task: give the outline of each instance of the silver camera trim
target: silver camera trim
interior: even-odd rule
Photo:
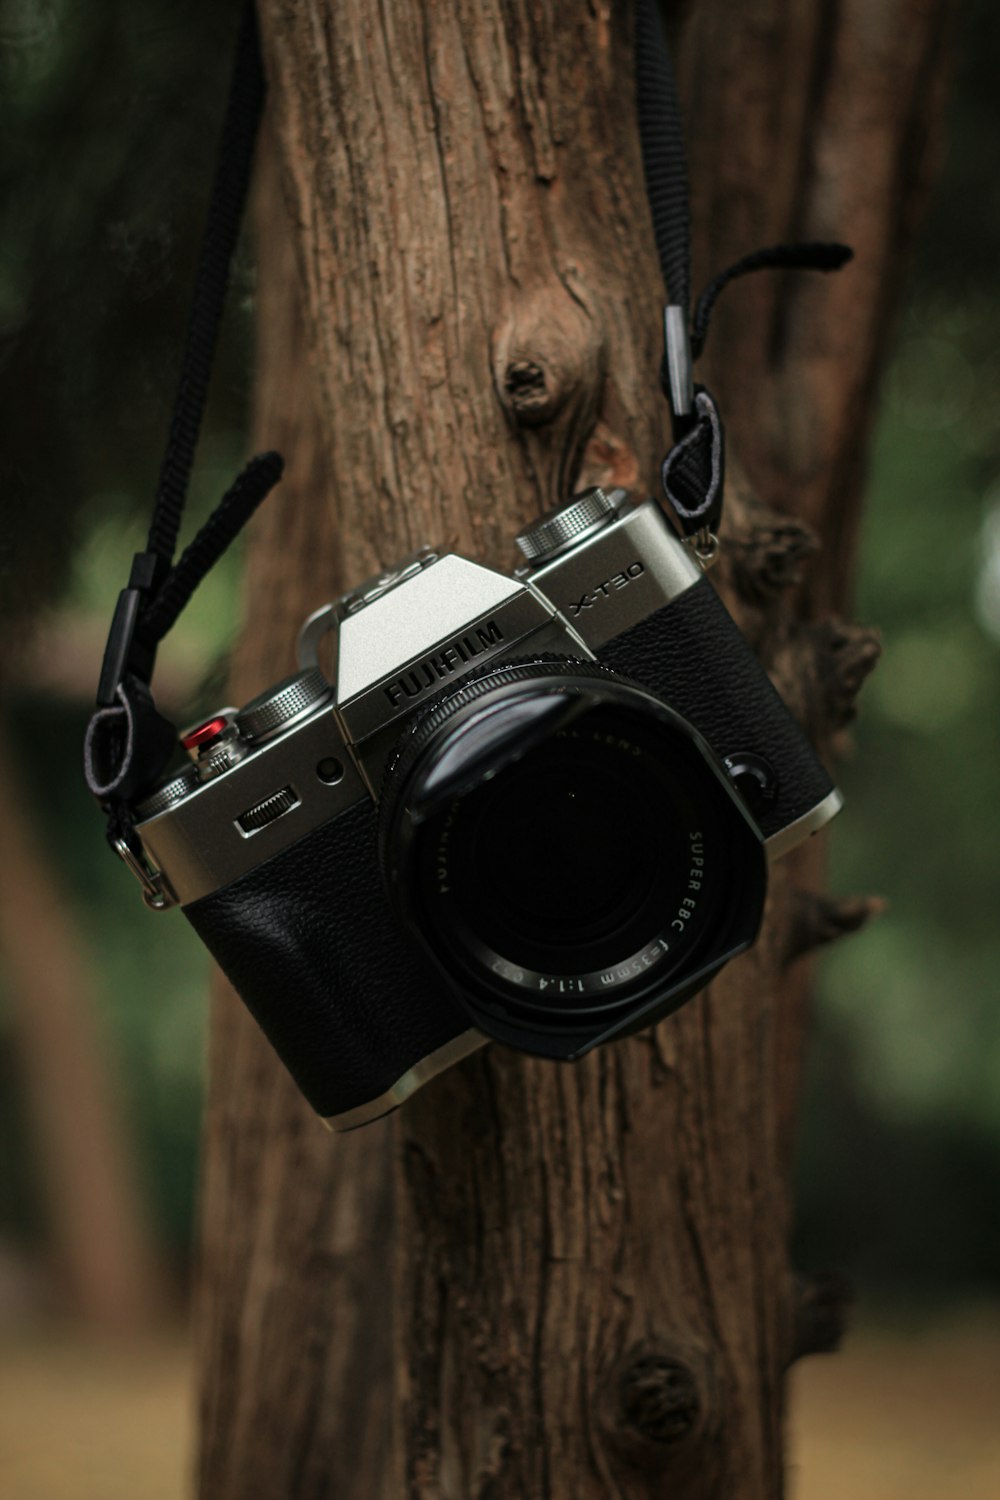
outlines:
[[[321,1117],[327,1128],[338,1133],[349,1131],[372,1122],[392,1112],[432,1079],[485,1046],[489,1039],[481,1032],[470,1029],[460,1033],[438,1048],[427,1054],[407,1070],[385,1091],[371,1100],[339,1114]]]

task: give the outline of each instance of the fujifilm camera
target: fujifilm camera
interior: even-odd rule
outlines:
[[[454,554],[423,551],[309,617],[298,640],[299,671],[238,710],[226,708],[182,737],[191,759],[135,808],[148,900],[155,906],[180,904],[313,1106],[337,1129],[351,1129],[391,1110],[431,1078],[491,1038],[529,1053],[565,1060],[648,1026],[698,991],[757,936],[769,862],[823,826],[842,805],[839,794],[699,566],[652,499],[637,500],[620,489],[590,489],[545,515],[516,538],[524,561],[512,576]]]

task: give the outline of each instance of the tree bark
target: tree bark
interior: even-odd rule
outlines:
[[[787,1260],[790,1154],[808,987],[799,956],[862,921],[870,907],[821,899],[817,841],[775,871],[762,941],[697,1000],[648,1033],[561,1068],[491,1047],[425,1089],[391,1121],[333,1141],[320,1130],[232,996],[216,1005],[203,1201],[201,1496],[400,1500],[589,1500],[676,1495],[752,1500],[782,1493],[782,1374],[796,1354],[835,1341],[837,1297],[795,1279]],[[507,567],[516,527],[578,486],[601,481],[653,489],[667,434],[657,379],[661,298],[633,113],[630,6],[565,0],[405,0],[372,6],[353,0],[265,0],[262,15],[275,142],[260,187],[259,438],[287,450],[290,476],[255,528],[238,689],[255,690],[287,667],[296,626],[308,610],[427,539]],[[941,104],[947,0],[698,1],[673,14],[694,184],[696,281],[752,247],[789,238],[848,238],[859,258],[839,279],[763,276],[735,288],[718,314],[703,375],[722,402],[735,461],[718,583],[745,630],[814,739],[829,750],[853,714],[853,696],[878,651],[870,635],[833,618],[848,602],[874,393],[906,247],[927,179]]]

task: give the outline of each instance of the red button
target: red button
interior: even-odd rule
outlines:
[[[224,717],[214,717],[191,731],[182,737],[181,743],[186,750],[204,747],[220,736],[228,726],[228,720]]]

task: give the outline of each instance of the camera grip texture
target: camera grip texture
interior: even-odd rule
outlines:
[[[752,808],[753,817],[767,839],[816,807],[835,786],[706,576],[671,602],[601,647],[598,659],[650,689],[695,726],[719,757],[750,752],[763,758],[775,769],[777,786],[774,799]]]
[[[469,1021],[448,996],[427,961],[398,928],[382,890],[378,867],[375,806],[366,799],[229,885],[187,906],[184,912],[269,1039],[303,1093],[320,1116],[337,1116],[382,1097],[420,1059],[469,1029]]]

